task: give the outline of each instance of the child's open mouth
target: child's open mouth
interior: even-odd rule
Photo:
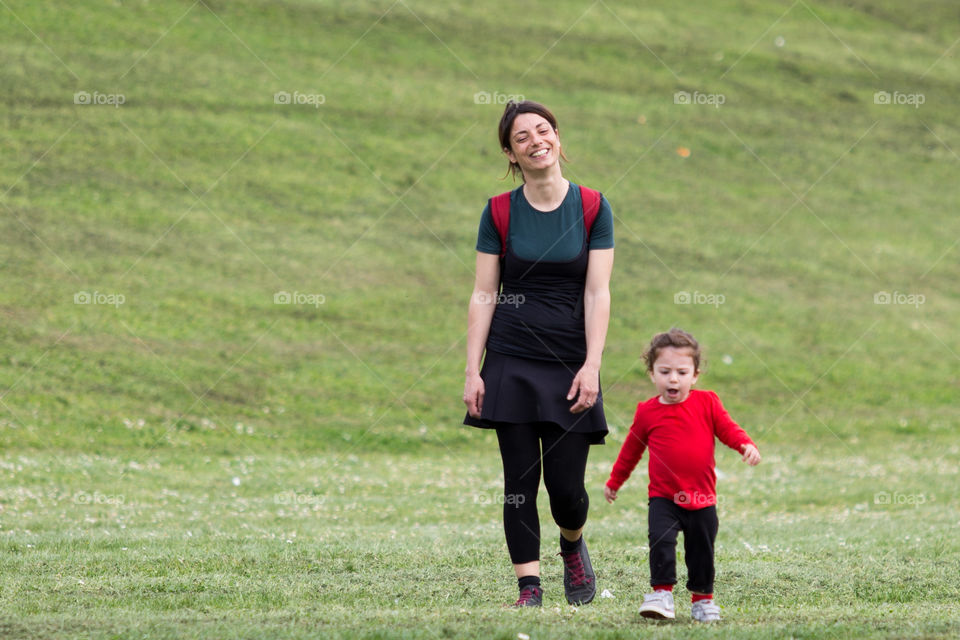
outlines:
[[[668,388],[666,392],[668,397],[673,398],[674,398],[678,397],[680,392],[679,389]]]

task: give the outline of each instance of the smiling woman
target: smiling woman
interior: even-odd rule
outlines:
[[[505,491],[504,524],[508,548],[521,592],[514,606],[541,606],[543,593],[539,579],[540,528],[536,500],[542,470],[553,517],[560,530],[560,552],[564,562],[564,591],[570,604],[587,604],[596,593],[595,576],[582,535],[589,503],[583,481],[590,444],[602,443],[607,430],[602,404],[599,373],[610,311],[609,281],[613,262],[612,210],[601,193],[569,183],[562,175],[560,160],[565,159],[555,116],[544,106],[531,101],[507,104],[499,124],[499,140],[512,174],[524,178],[521,187],[492,199],[482,213],[477,245],[476,283],[469,307],[466,376],[463,399],[468,409],[464,424],[496,430],[503,464]]]
[[[531,101],[525,101],[521,103],[508,102],[499,126],[499,138],[501,147],[509,159],[509,172],[515,177],[525,175],[516,155],[522,156],[526,159],[535,159],[545,166],[553,157],[554,153],[564,160],[568,160],[560,147],[556,117],[545,107]],[[532,137],[529,128],[535,129],[538,136],[553,144],[531,146]],[[536,169],[536,165],[525,161],[524,166],[529,169]],[[512,151],[515,145],[516,154]],[[519,126],[516,120],[520,120]]]

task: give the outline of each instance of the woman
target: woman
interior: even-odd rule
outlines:
[[[588,604],[596,593],[596,581],[582,533],[590,500],[583,484],[589,445],[602,443],[607,430],[603,409],[599,375],[610,310],[609,280],[613,263],[613,223],[611,207],[599,193],[575,186],[562,176],[560,161],[563,155],[556,119],[546,107],[531,101],[507,104],[499,125],[499,140],[514,176],[521,174],[524,183],[509,194],[492,199],[482,213],[477,246],[476,278],[468,316],[467,361],[463,400],[467,407],[466,425],[496,429],[505,479],[504,524],[507,544],[521,593],[513,606],[541,606],[543,593],[540,583],[540,528],[536,502],[542,468],[553,517],[560,530],[560,553],[564,562],[564,590],[570,604]]]

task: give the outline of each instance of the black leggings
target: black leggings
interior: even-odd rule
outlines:
[[[584,484],[584,476],[590,441],[587,435],[566,431],[552,423],[504,425],[496,429],[504,470],[504,526],[509,554],[514,565],[539,560],[540,554],[540,527],[536,501],[540,483],[541,467],[553,517],[559,527],[571,530],[580,529],[586,522],[589,500]]]
[[[687,590],[707,594],[713,594],[715,572],[714,561],[714,545],[718,530],[718,519],[715,505],[693,511],[684,509],[667,498],[653,497],[649,499],[649,533],[651,586],[676,584],[676,546],[678,533],[682,531],[684,536],[685,561],[688,573]]]

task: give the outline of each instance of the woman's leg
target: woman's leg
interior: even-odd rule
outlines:
[[[543,464],[544,482],[549,495],[551,512],[565,539],[571,542],[579,541],[586,520],[589,506],[589,498],[584,485],[585,470],[590,444],[589,438],[584,434],[565,431],[557,425],[545,424],[540,427],[543,446]]]
[[[508,549],[517,577],[539,576],[540,526],[536,503],[541,473],[540,437],[535,426],[527,424],[512,424],[496,428],[504,472],[504,527]]]
[[[560,551],[564,564],[564,592],[569,603],[578,605],[587,604],[594,599],[596,592],[596,578],[587,549],[581,534],[587,518],[589,499],[584,484],[585,467],[590,445],[588,437],[583,434],[565,431],[554,425],[541,425],[545,485],[549,494],[552,516],[561,529]]]

